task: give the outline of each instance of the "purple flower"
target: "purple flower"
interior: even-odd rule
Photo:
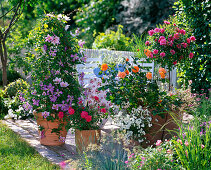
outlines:
[[[64,143],[65,141],[65,137],[60,136],[59,141]]]
[[[61,90],[60,92],[58,88],[57,91],[55,93],[59,98],[60,94],[64,94],[63,93]]]
[[[54,96],[50,97],[49,97],[51,102],[55,102],[57,100],[57,96],[52,95]]]
[[[32,106],[27,102],[23,104],[23,108],[27,111],[28,111],[32,109]]]
[[[25,102],[25,98],[23,96],[19,96],[19,99],[23,102]]]
[[[63,67],[64,66],[61,60],[61,58],[59,64],[59,65]]]
[[[56,77],[53,81],[55,84],[58,84],[62,81],[61,78]]]
[[[51,40],[52,44],[56,45],[60,44],[60,38],[56,36],[54,36],[52,42]]]
[[[47,50],[47,45],[44,44],[43,47],[46,52]]]
[[[78,43],[78,44],[82,49],[83,47],[83,46],[85,43],[85,41],[80,40]]]
[[[70,105],[74,99],[74,97],[69,95],[67,96],[67,100],[65,101],[69,102],[70,100]]]
[[[47,85],[47,90],[51,92],[52,94],[54,90],[54,87],[50,82],[48,86]]]
[[[44,111],[46,112],[42,112],[42,116],[45,118],[47,118],[50,114],[51,113]]]
[[[47,42],[51,42],[53,39],[53,37],[48,34],[46,38],[45,36],[45,41]]]
[[[60,103],[61,110],[63,111],[67,111],[69,109],[69,105],[64,103],[66,102],[64,101],[63,100],[61,105]]]
[[[55,72],[55,76],[56,75],[60,74],[60,71],[58,70]]]
[[[41,81],[40,80],[39,86],[42,87],[43,86],[43,82]]]
[[[33,103],[33,105],[39,106],[39,101],[41,100],[38,100],[32,99]]]
[[[62,87],[66,87],[70,85],[66,82],[61,82],[60,85]]]
[[[32,95],[36,95],[37,92],[36,91],[32,91],[31,93]]]
[[[57,112],[59,108],[57,104],[53,104],[52,108],[53,110],[57,110]]]
[[[43,92],[42,95],[45,96],[46,96],[46,92]]]

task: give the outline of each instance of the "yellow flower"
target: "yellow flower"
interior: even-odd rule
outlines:
[[[48,25],[46,24],[44,24],[44,28],[48,28]]]

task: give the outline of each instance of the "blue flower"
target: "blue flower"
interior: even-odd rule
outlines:
[[[125,70],[125,65],[121,64],[118,65],[118,69],[120,72],[124,72]]]
[[[96,67],[93,71],[95,75],[99,78],[102,78],[104,74],[105,73],[99,74],[101,71],[99,67]]]

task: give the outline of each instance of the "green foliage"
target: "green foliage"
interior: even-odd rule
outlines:
[[[22,78],[20,74],[16,71],[11,69],[8,69],[7,72],[8,83],[13,82],[16,80],[20,78]],[[0,85],[3,85],[2,78],[2,70],[0,70]]]
[[[132,42],[130,49],[132,50],[130,51],[136,52],[136,56],[139,58],[143,58],[144,55],[145,57],[144,51],[146,48],[145,41],[146,43],[146,37],[144,35],[140,36],[138,36],[134,34],[133,35],[133,44]]]
[[[107,28],[108,28],[116,24],[115,16],[117,15],[119,7],[121,0],[94,0],[90,0],[89,3],[83,5],[79,10],[74,18],[76,20],[76,24],[81,28],[82,28],[82,38],[86,41],[86,45],[89,49],[91,47],[94,40],[94,36],[93,34],[100,32],[105,32]]]
[[[201,89],[205,89],[205,92],[208,93],[208,90],[211,86],[211,74],[210,69],[211,71],[210,48],[211,37],[210,32],[211,32],[210,21],[210,2],[206,0],[180,0],[175,3],[179,22],[183,23],[187,28],[190,27],[193,31],[193,33],[196,38],[196,43],[198,46],[196,57],[193,58],[192,62],[186,63],[187,64],[180,67],[180,68],[183,72],[183,77],[185,81],[186,85],[188,85],[188,80],[192,80],[194,82],[191,84],[192,90],[192,92],[195,92],[200,93]]]
[[[3,92],[4,91],[0,90],[0,94],[1,92],[0,97],[0,119],[2,119],[8,112],[8,107],[6,106],[4,101],[5,101],[3,96]]]
[[[205,170],[210,169],[211,165],[211,149],[210,151],[211,145],[211,123],[208,118],[207,121],[203,122],[199,121],[196,117],[188,126],[189,127],[180,127],[180,131],[178,135],[179,135],[177,140],[175,139],[173,140],[174,146],[175,152],[176,150],[176,155],[178,159],[181,163],[184,168],[188,170],[195,169],[200,169]]]
[[[126,37],[123,33],[122,28],[123,28],[120,24],[116,32],[112,31],[107,31],[104,33],[98,33],[100,34],[96,37],[92,47],[94,49],[106,49],[120,51],[128,51],[130,50],[130,46],[132,41],[129,37]]]
[[[25,81],[23,79],[20,79],[16,80],[17,81],[11,83],[7,85],[4,92],[6,97],[10,97],[11,98],[17,95],[18,92],[23,92],[25,90],[29,89],[29,84]]]
[[[39,154],[36,150],[28,145],[26,141],[22,140],[20,136],[15,133],[5,125],[4,126],[1,122],[0,125],[0,141],[1,145],[0,150],[0,169],[24,169],[28,170],[32,169],[36,169],[51,170],[55,169],[60,170],[59,166],[55,165],[53,165]]]

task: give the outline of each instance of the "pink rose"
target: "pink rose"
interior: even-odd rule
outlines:
[[[153,29],[151,30],[149,30],[148,33],[151,37],[154,33],[155,33]]]
[[[99,97],[95,96],[94,97],[94,98],[97,102],[99,99]]]
[[[88,112],[84,111],[82,111],[81,116],[81,118],[86,118],[88,116]]]
[[[164,33],[165,31],[165,29],[163,28],[159,30],[161,31],[159,32]]]
[[[193,36],[191,36],[190,39],[191,41],[195,41],[197,39]]]
[[[163,22],[168,25],[170,24],[170,22],[166,21]]]
[[[175,50],[171,49],[170,52],[173,56],[175,54]]]
[[[202,143],[201,146],[202,149],[205,147]]]
[[[160,146],[162,142],[161,140],[157,140],[156,145],[156,146]]]
[[[166,39],[161,39],[160,41],[160,45],[166,45]]]
[[[160,29],[159,28],[155,28],[154,30],[156,33],[160,32]]]
[[[85,117],[85,118],[87,122],[90,122],[92,120],[92,116],[88,115]]]
[[[189,54],[189,58],[193,58],[194,54],[192,52]]]
[[[173,25],[174,26],[176,26],[175,22]]]
[[[173,64],[176,65],[177,63],[177,61],[174,61]]]
[[[177,46],[178,49],[181,49],[181,45],[179,43]]]
[[[147,46],[151,43],[148,41],[146,41],[145,44]]]
[[[182,43],[182,45],[185,49],[187,47],[187,43]]]
[[[191,41],[188,37],[187,39],[187,43],[190,44]]]
[[[158,52],[157,48],[156,50],[155,48],[153,51],[153,54],[157,54]]]
[[[128,164],[128,161],[125,161],[125,164]]]
[[[179,39],[179,33],[175,33],[174,35],[174,39]]]
[[[71,115],[73,115],[75,111],[71,106],[68,110],[68,113]]]
[[[101,112],[106,113],[106,109],[104,107],[103,109],[102,107]]]
[[[179,32],[184,35],[185,35],[186,31],[182,29],[179,31]]]
[[[159,54],[161,55],[160,56],[163,58],[166,54],[163,52]]]
[[[64,113],[63,112],[59,112],[58,116],[60,119],[64,117]]]

